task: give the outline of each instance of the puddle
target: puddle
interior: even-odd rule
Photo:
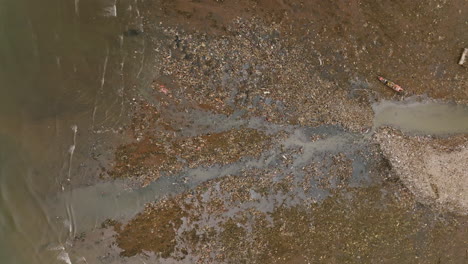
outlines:
[[[384,125],[388,125],[396,127],[405,132],[420,134],[445,135],[447,134],[468,133],[468,106],[445,103],[431,102],[399,102],[383,101],[372,106],[375,113],[374,122],[374,129]]]

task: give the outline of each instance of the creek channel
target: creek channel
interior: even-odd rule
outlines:
[[[281,171],[293,174],[297,177],[302,177],[298,169],[312,162],[325,162],[326,158],[338,153],[344,153],[353,160],[352,166],[353,171],[350,183],[350,187],[362,187],[369,186],[373,181],[370,169],[371,160],[367,160],[366,155],[362,155],[369,146],[369,137],[373,132],[362,135],[350,133],[335,127],[326,126],[314,128],[289,126],[276,126],[256,118],[241,121],[220,115],[201,113],[204,118],[197,118],[196,114],[191,113],[195,126],[198,121],[205,123],[207,119],[223,123],[226,129],[244,126],[266,131],[285,131],[290,135],[280,143],[284,150],[301,148],[301,154],[293,155],[292,164],[290,168],[281,167],[282,151],[275,149],[265,151],[259,158],[245,159],[235,163],[223,166],[200,167],[192,169],[187,169],[176,175],[170,175],[164,176],[147,186],[139,189],[130,189],[125,182],[118,180],[71,190],[50,198],[47,202],[49,210],[47,214],[59,219],[69,228],[69,232],[75,236],[80,233],[98,229],[103,221],[107,219],[114,219],[125,222],[143,209],[146,203],[153,202],[168,196],[172,196],[191,189],[206,181],[220,177],[231,175],[238,175],[243,169],[258,169],[277,168]],[[394,126],[408,133],[417,134],[446,136],[447,135],[468,132],[468,107],[447,103],[418,101],[413,98],[403,102],[383,101],[373,106],[375,114],[373,131],[384,125]],[[319,201],[328,197],[329,192],[315,185],[312,192],[313,199]],[[328,135],[321,140],[313,141],[308,140],[312,135]],[[100,249],[96,248],[92,253],[88,250],[86,254],[98,254]],[[62,246],[59,252],[66,252],[67,246]],[[77,259],[84,256],[78,254],[73,257]]]

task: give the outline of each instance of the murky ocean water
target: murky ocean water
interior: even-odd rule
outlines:
[[[76,234],[77,224],[73,220],[73,205],[65,202],[60,210],[67,213],[62,220],[49,216],[50,207],[45,198],[72,190],[73,186],[85,185],[96,171],[95,165],[82,162],[90,159],[90,151],[96,142],[104,142],[113,136],[105,131],[119,127],[125,120],[127,112],[128,91],[147,81],[144,64],[149,62],[150,50],[146,49],[145,36],[141,29],[142,19],[139,12],[139,1],[122,1],[108,0],[91,1],[77,0],[49,0],[43,1],[21,0],[2,0],[0,4],[0,249],[0,263],[67,263],[66,254],[61,249],[69,237]]]

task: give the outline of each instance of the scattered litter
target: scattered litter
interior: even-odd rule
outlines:
[[[465,63],[466,59],[466,58],[468,55],[468,48],[464,48],[463,52],[462,53],[458,63],[459,65],[463,65]]]
[[[377,76],[380,81],[384,84],[392,89],[397,92],[401,92],[405,90],[399,85],[395,83],[380,76]]]
[[[159,85],[160,87],[160,91],[165,94],[168,94],[169,90],[163,85]]]

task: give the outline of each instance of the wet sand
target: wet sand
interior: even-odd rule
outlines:
[[[442,186],[444,179],[453,175],[442,170],[436,183],[422,183],[436,189],[441,202],[429,202],[427,194],[418,192],[418,182],[408,184],[410,175],[424,173],[421,167],[424,140],[408,139],[414,145],[407,145],[397,138],[376,140],[372,137],[375,127],[373,104],[386,100],[399,101],[411,96],[461,103],[468,103],[466,67],[457,64],[460,51],[468,42],[465,32],[468,14],[467,1],[428,1],[424,4],[413,1],[349,1],[292,3],[278,0],[192,1],[177,0],[146,2],[141,10],[145,23],[138,38],[144,38],[160,63],[154,66],[152,84],[138,89],[132,101],[131,121],[120,131],[127,143],[115,146],[114,160],[108,163],[100,175],[102,181],[118,179],[136,190],[165,180],[182,188],[163,198],[155,194],[165,193],[154,188],[155,198],[142,199],[146,206],[134,215],[109,219],[101,226],[77,235],[68,249],[74,261],[86,259],[86,263],[137,263],[144,262],[167,263],[460,263],[467,261],[467,218],[465,209],[466,191],[457,189],[463,205],[452,206],[452,186]],[[436,148],[430,157],[445,166],[457,167],[467,154],[462,151],[444,159]],[[382,75],[402,85],[406,92],[398,95],[375,78]],[[404,153],[410,168],[395,165],[395,159],[403,155],[397,151]],[[455,147],[463,142],[448,138],[447,142]],[[456,169],[458,175],[464,176],[465,170]],[[433,133],[421,127],[423,135]]]

